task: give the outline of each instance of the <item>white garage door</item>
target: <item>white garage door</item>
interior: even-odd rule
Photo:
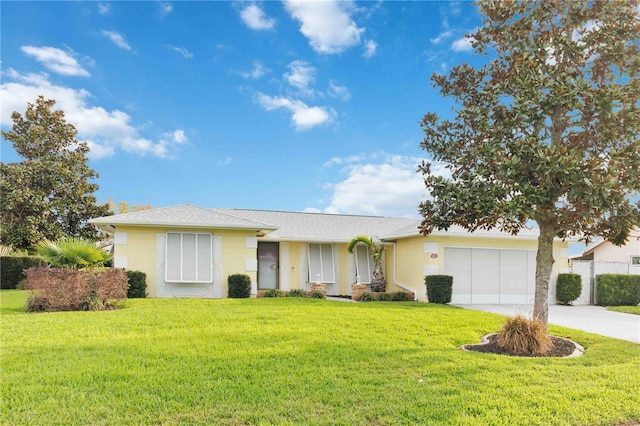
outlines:
[[[535,266],[536,250],[489,249],[467,248],[444,248],[444,264],[445,274],[453,276],[453,286],[452,303],[469,304],[522,304],[531,303],[534,297],[535,289]]]

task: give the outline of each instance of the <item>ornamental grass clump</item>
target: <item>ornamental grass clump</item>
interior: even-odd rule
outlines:
[[[551,338],[547,333],[543,322],[539,320],[531,319],[519,315],[508,318],[503,326],[502,330],[498,334],[498,345],[509,352],[519,355],[541,355],[547,353],[551,346]]]

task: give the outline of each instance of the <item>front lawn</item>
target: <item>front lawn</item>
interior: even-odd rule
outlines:
[[[626,313],[640,315],[640,305],[636,305],[638,306],[615,306],[607,307],[607,309],[613,311]]]
[[[391,424],[564,425],[616,425],[640,420],[640,345],[558,327],[549,328],[557,335],[570,337],[587,348],[584,356],[572,359],[515,358],[457,350],[460,345],[478,342],[480,335],[498,330],[504,318],[499,315],[412,302],[374,302],[361,304],[309,299],[139,299],[127,301],[123,310],[29,314],[20,311],[27,292],[2,291],[0,370],[0,424],[229,424],[304,424],[387,425]]]

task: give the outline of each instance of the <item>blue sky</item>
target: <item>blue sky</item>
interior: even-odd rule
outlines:
[[[2,129],[9,130],[11,111],[21,111],[40,94],[56,100],[79,132],[79,138],[91,144],[90,166],[100,173],[98,199],[161,206],[189,203],[204,206],[417,217],[417,206],[425,195],[421,176],[414,172],[426,153],[418,147],[422,137],[418,122],[430,110],[446,115],[450,107],[431,86],[429,76],[463,62],[479,63],[487,58],[475,57],[465,36],[480,25],[480,15],[470,2],[352,2],[348,1],[190,2],[148,2],[2,2],[1,42],[2,82],[0,88]],[[2,140],[2,162],[19,161],[9,142]]]

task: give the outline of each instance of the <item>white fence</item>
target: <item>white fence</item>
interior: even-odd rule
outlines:
[[[580,297],[572,303],[575,305],[583,305],[594,304],[597,302],[596,287],[596,276],[602,274],[636,274],[640,273],[637,269],[628,263],[616,262],[606,262],[586,261],[572,260],[572,272],[581,275],[582,279],[582,291]]]

